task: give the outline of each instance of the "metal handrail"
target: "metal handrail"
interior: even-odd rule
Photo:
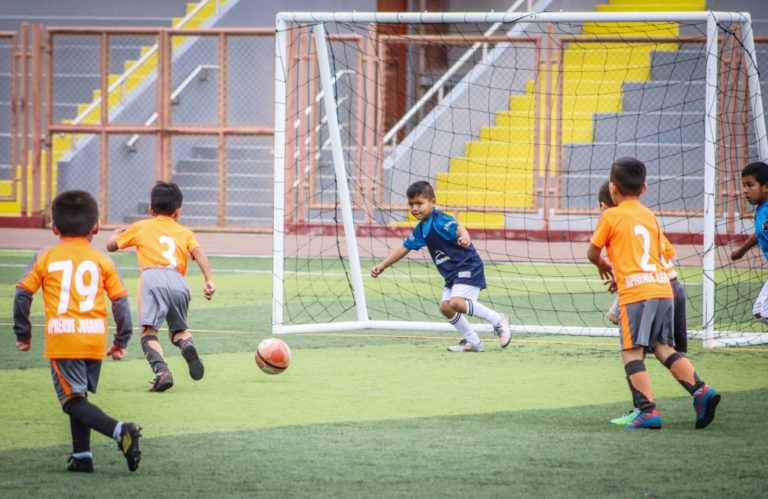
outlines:
[[[112,84],[108,87],[107,92],[108,96],[113,91],[122,86],[133,73],[153,55],[157,52],[160,44],[156,43]],[[201,10],[211,2],[216,2],[216,11],[218,12],[220,0],[210,0],[200,3],[180,21],[176,29],[182,28]],[[103,97],[101,95],[96,99],[79,114],[72,122],[73,126],[79,124],[95,109],[101,104]],[[121,102],[124,95],[124,92],[121,92]]]
[[[179,96],[201,72],[206,71],[200,78],[199,81],[206,81],[208,78],[208,72],[211,70],[217,70],[221,67],[217,65],[198,65],[170,95],[170,100],[173,105],[177,105],[179,102]],[[141,138],[141,134],[134,134],[126,143],[125,145],[128,150],[135,153],[138,149],[136,145]],[[158,119],[158,113],[154,112],[144,123],[145,126],[150,126]]]
[[[457,60],[448,70],[406,113],[383,137],[382,143],[386,144],[396,137],[398,133],[421,108],[437,93],[442,90],[446,83],[473,55],[476,51],[485,44],[481,42],[475,42],[470,49]],[[502,22],[497,22],[490,27],[484,34],[484,36],[490,36],[502,26]],[[515,11],[525,0],[518,0],[505,12],[509,13]]]

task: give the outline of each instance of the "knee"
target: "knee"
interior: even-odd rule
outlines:
[[[466,312],[466,300],[462,297],[451,297],[450,301],[449,301],[451,309],[456,312],[462,313]]]
[[[191,334],[186,331],[188,330],[180,330],[173,332],[169,331],[169,338],[171,343],[178,346],[179,342],[186,339],[191,338]]]
[[[442,301],[440,304],[439,308],[441,312],[445,317],[450,318],[454,316],[455,312],[451,305],[450,301]]]

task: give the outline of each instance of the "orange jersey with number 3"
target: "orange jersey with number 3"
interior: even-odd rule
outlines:
[[[116,242],[120,250],[129,247],[136,247],[137,258],[139,266],[142,270],[153,267],[175,268],[184,276],[187,269],[188,256],[192,251],[200,246],[192,231],[176,222],[173,218],[165,216],[157,216],[150,219],[140,221],[133,224],[124,232],[118,236]]]
[[[16,285],[34,294],[42,286],[46,326],[44,357],[50,359],[104,359],[108,336],[107,310],[104,293],[113,301],[129,295],[113,262],[107,255],[92,247],[86,238],[62,238],[60,243],[40,251]]]
[[[606,248],[607,255],[613,267],[614,276],[618,289],[619,303],[623,305],[654,298],[673,298],[673,293],[669,281],[666,263],[663,259],[662,240],[666,242],[667,248],[672,248],[664,236],[653,213],[638,200],[627,200],[615,207],[608,209],[602,214],[592,238],[591,243],[598,248]]]

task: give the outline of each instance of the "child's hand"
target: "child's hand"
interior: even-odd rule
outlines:
[[[614,280],[612,269],[611,265],[606,259],[601,257],[598,261],[597,265],[599,272],[601,278],[607,283]]]
[[[744,255],[744,250],[743,252],[741,248],[738,248],[732,252],[731,255],[731,260],[737,260],[741,259]]]
[[[612,311],[608,311],[606,314],[606,318],[611,322],[614,324],[618,324],[619,322],[619,317],[615,315]]]
[[[373,267],[370,274],[373,278],[377,278],[384,270],[384,267],[380,264],[378,264]]]
[[[22,352],[26,352],[30,350],[31,344],[31,340],[28,340],[24,341],[17,341],[16,344],[17,350],[21,351]]]
[[[206,300],[211,300],[213,295],[214,295],[216,289],[214,284],[213,281],[206,281],[205,286],[203,291],[203,295]]]
[[[118,361],[124,359],[127,355],[127,349],[119,346],[119,345],[113,343],[107,352],[107,355],[110,356],[114,360]]]
[[[471,240],[468,234],[467,235],[463,235],[458,237],[457,241],[460,247],[466,248],[471,244]]]

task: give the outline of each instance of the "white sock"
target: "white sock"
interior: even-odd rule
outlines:
[[[466,341],[476,345],[480,343],[480,339],[465,316],[461,313],[457,313],[453,318],[449,319],[449,323],[454,326]]]
[[[467,315],[480,318],[496,326],[500,325],[502,320],[501,315],[497,312],[485,306],[478,302],[466,299],[467,309]]]
[[[72,456],[75,459],[92,458],[92,456],[93,456],[91,451],[85,451],[83,452],[73,453]]]
[[[113,439],[120,443],[122,427],[123,423],[119,421],[116,426],[113,432]]]

